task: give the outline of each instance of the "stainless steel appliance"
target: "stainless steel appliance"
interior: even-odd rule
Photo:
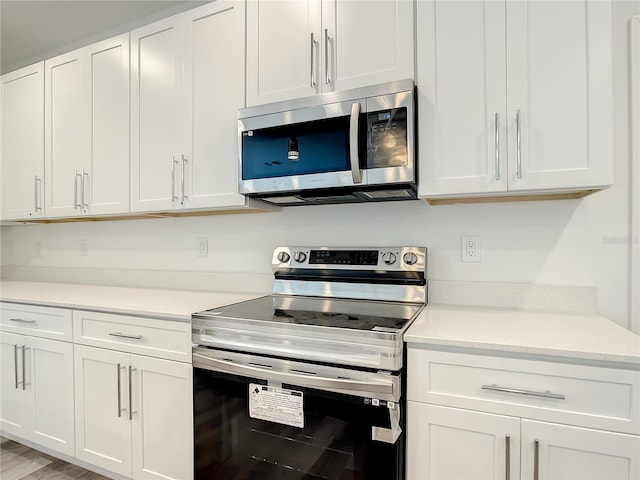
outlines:
[[[352,90],[322,94],[299,99],[239,110],[240,193],[281,205],[316,204],[416,199],[415,126],[414,81],[406,80]]]
[[[279,247],[273,253],[274,286],[272,295],[198,313],[193,316],[194,413],[195,417],[195,470],[197,479],[241,480],[258,479],[400,480],[404,478],[404,411],[402,404],[405,388],[403,333],[423,308],[427,300],[426,269],[426,249],[421,247],[339,248]]]

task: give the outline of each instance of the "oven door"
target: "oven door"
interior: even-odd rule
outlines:
[[[367,480],[381,479],[396,480],[404,479],[404,438],[399,406],[400,380],[398,376],[353,370],[196,347],[194,353],[195,479],[246,480],[292,479]]]

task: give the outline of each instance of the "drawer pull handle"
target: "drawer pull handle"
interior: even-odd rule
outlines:
[[[12,318],[10,318],[10,321],[22,323],[26,323],[31,324],[36,323],[36,320],[30,319]]]
[[[482,385],[482,390],[487,390],[514,394],[530,396],[563,400],[566,398],[565,395],[559,394],[554,393],[549,391],[541,392],[518,389],[503,387],[493,384],[491,385]]]
[[[107,335],[111,336],[130,339],[140,340],[143,338],[142,335],[131,335],[125,334],[118,332],[114,332],[116,333],[110,333]]]

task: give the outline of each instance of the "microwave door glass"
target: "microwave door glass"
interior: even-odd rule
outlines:
[[[264,179],[322,173],[350,171],[349,146],[349,116],[343,116],[307,122],[252,130],[242,132],[242,180]]]
[[[400,167],[407,166],[408,162],[407,145],[407,109],[403,107],[381,111],[371,112],[367,114],[367,128],[368,132],[367,141],[367,169],[377,168]]]

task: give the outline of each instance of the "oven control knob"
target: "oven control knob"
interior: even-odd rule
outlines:
[[[413,265],[417,263],[418,262],[418,258],[416,254],[412,252],[409,252],[404,254],[403,259],[404,263],[408,265]]]
[[[289,261],[290,257],[290,256],[287,252],[283,251],[282,251],[278,253],[277,258],[281,263],[285,263]]]
[[[301,251],[296,251],[298,252],[294,252],[293,257],[295,261],[299,263],[303,263],[306,259],[307,257],[306,253],[305,253]]]
[[[394,264],[396,261],[396,256],[394,253],[390,252],[385,252],[382,256],[382,258],[385,264],[390,265]]]

